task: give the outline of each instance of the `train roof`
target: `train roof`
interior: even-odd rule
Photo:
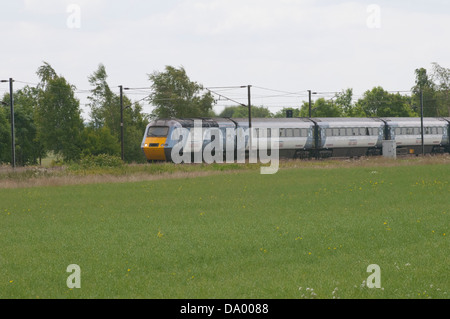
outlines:
[[[421,118],[409,118],[403,117],[401,118],[310,118],[253,118],[252,122],[255,126],[262,125],[262,126],[275,125],[279,126],[289,124],[293,126],[312,126],[315,122],[319,125],[328,125],[333,126],[337,125],[344,126],[378,126],[387,123],[390,125],[416,125],[421,122]],[[181,119],[175,118],[170,119],[160,119],[152,121],[149,125],[156,126],[170,126],[190,128],[195,127],[195,121],[202,121],[202,127],[232,127],[236,124],[243,126],[248,126],[249,120],[248,118],[185,118]],[[424,118],[424,123],[427,125],[445,125],[450,123],[450,117],[444,118]]]
[[[294,123],[305,122],[309,123],[311,122],[309,119],[305,118],[253,118],[252,121],[263,123],[283,122],[284,123]],[[239,123],[244,122],[249,122],[249,118],[233,118],[232,120]]]
[[[307,128],[311,127],[315,124],[308,119],[304,118],[252,118],[252,127],[270,127],[274,128],[277,127],[281,127],[290,128],[288,127],[297,128]],[[241,127],[248,127],[249,122],[249,118],[237,118],[231,119]]]
[[[378,118],[341,118],[335,117],[337,118],[313,118],[312,120],[316,121],[317,122],[382,122],[382,120]]]
[[[219,124],[234,124],[231,120],[223,118],[182,118],[184,119],[178,118],[173,118],[171,119],[161,119],[151,122],[151,125],[156,126],[176,126],[174,127],[180,126],[186,128],[190,128],[195,127],[196,121],[201,121],[203,128],[212,127],[219,127]]]
[[[390,124],[405,125],[410,125],[414,124],[421,123],[421,118],[383,118],[383,120]],[[445,125],[446,123],[445,119],[441,118],[424,118],[423,120],[425,124],[430,125]]]
[[[340,127],[380,127],[384,125],[384,123],[381,119],[375,118],[313,118],[312,120],[316,122],[319,126]]]

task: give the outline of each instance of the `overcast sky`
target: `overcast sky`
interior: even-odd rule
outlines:
[[[90,89],[87,77],[95,71],[100,63],[105,65],[109,78],[109,83],[116,91],[118,85],[135,88],[151,86],[147,74],[163,70],[166,65],[183,66],[191,79],[207,87],[253,85],[254,104],[271,107],[300,104],[309,89],[328,97],[327,93],[353,88],[356,97],[378,85],[389,91],[409,91],[414,84],[414,69],[423,67],[431,70],[431,63],[436,62],[445,67],[450,67],[450,1],[444,0],[355,1],[307,0],[124,0],[2,0],[0,6],[0,27],[2,47],[0,51],[0,79],[17,79],[16,88],[23,86],[22,82],[37,83],[36,71],[43,61],[50,63],[55,70],[78,88],[77,95],[83,103],[87,94],[82,91]],[[245,103],[246,89],[219,90],[222,94]],[[149,91],[129,91],[129,97],[134,100],[142,99]],[[8,89],[7,84],[0,84],[0,95]],[[221,101],[216,110],[233,103]],[[288,97],[278,91],[300,93]]]

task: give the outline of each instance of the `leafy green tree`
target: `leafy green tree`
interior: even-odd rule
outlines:
[[[149,79],[152,83],[153,92],[149,100],[155,107],[151,117],[158,118],[177,118],[200,117],[208,117],[212,115],[212,109],[215,101],[211,93],[201,94],[203,86],[196,82],[191,81],[183,67],[177,68],[167,65],[164,72],[155,72],[149,75]]]
[[[91,116],[92,119],[91,128],[87,133],[90,138],[90,144],[84,152],[85,153],[93,152],[93,156],[101,150],[104,154],[121,156],[121,111],[120,96],[112,91],[107,80],[108,76],[104,65],[100,64],[97,69],[88,79],[92,87],[91,94],[88,98],[90,100]],[[142,106],[138,103],[134,103],[125,95],[123,96],[124,116],[124,149],[125,161],[130,162],[145,162],[145,159],[140,148],[144,132],[149,120],[142,112]],[[109,148],[105,147],[98,138],[101,136],[108,139],[111,144]],[[107,135],[105,130],[109,131],[109,136]],[[93,145],[96,141],[99,145]]]
[[[108,127],[113,136],[120,137],[120,96],[114,93],[111,89],[107,81],[108,76],[104,65],[100,64],[97,69],[92,75],[88,77],[89,82],[93,88],[91,90],[91,95],[87,97],[90,102],[89,105],[91,109],[91,116],[93,125],[97,128]]]
[[[146,127],[150,120],[148,116],[143,114],[142,106],[138,103],[131,104],[127,97],[127,106],[130,105],[130,107],[127,107],[124,112],[124,145],[125,161],[130,163],[132,162],[141,163],[145,163],[146,159],[142,152],[141,147],[142,139],[144,135]]]
[[[413,97],[412,102],[417,113],[420,114],[420,107],[421,103],[420,94],[422,91],[423,95],[424,117],[431,117],[438,116],[439,110],[437,100],[437,95],[436,86],[432,80],[429,76],[425,68],[415,69],[416,80],[416,84],[412,89]]]
[[[220,113],[219,117],[232,118],[248,118],[249,114],[248,107],[244,106],[229,106],[231,107],[227,107]],[[267,107],[262,107],[252,106],[252,118],[270,118],[274,116],[272,114]]]
[[[11,162],[11,136],[9,126],[10,128],[10,123],[7,119],[7,111],[5,106],[1,105],[0,106],[0,164],[4,163],[8,163]]]
[[[450,116],[450,68],[445,68],[441,66],[437,63],[433,63],[433,72],[431,77],[434,82],[434,85],[437,91],[436,94],[437,103],[438,115],[443,116]]]
[[[57,75],[53,68],[47,62],[37,70],[37,74],[40,78],[37,114],[37,122],[38,136],[42,141],[46,148],[61,156],[65,161],[78,160],[81,155],[82,142],[81,135],[84,127],[80,109],[80,104],[74,93],[75,87],[67,82],[65,78]]]
[[[416,115],[411,107],[411,100],[407,97],[403,96],[398,93],[394,94],[386,91],[381,87],[376,87],[371,90],[366,91],[361,99],[357,100],[356,106],[360,108],[364,112],[367,117],[411,117]]]
[[[366,115],[362,108],[354,103],[353,102],[353,89],[346,89],[341,92],[336,94],[334,98],[334,102],[336,106],[340,109],[341,109],[342,115],[344,117],[365,117]]]
[[[83,157],[91,155],[96,156],[104,154],[115,156],[119,156],[120,152],[120,146],[115,137],[111,134],[110,130],[106,127],[96,128],[92,126],[85,128],[82,133],[83,143],[83,149],[82,153]]]
[[[343,114],[342,109],[339,108],[333,101],[327,100],[323,98],[318,98],[312,105],[312,117],[341,117]],[[309,117],[309,102],[304,102],[300,110],[300,117]]]
[[[31,165],[37,164],[46,153],[41,141],[38,138],[36,122],[36,110],[37,100],[39,89],[27,86],[15,92],[14,91],[15,117],[15,132],[16,154],[16,164],[20,166]],[[3,102],[9,105],[9,92],[3,97]],[[8,112],[8,120],[10,118],[10,114]]]

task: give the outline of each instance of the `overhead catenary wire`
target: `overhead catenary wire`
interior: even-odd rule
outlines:
[[[301,99],[306,99],[308,96],[308,90],[296,91],[290,91],[252,85],[252,87],[257,91],[252,93],[253,104],[258,104],[265,107],[276,108],[301,108]],[[231,106],[225,102],[234,103],[238,105],[248,107],[245,103],[247,97],[244,92],[239,93],[237,90],[248,86],[212,86],[202,89],[218,97],[215,107],[224,107]],[[154,107],[151,102],[162,101],[170,101],[177,100],[176,98],[154,99],[150,99],[154,89],[148,86],[136,87],[125,88],[128,96],[144,96],[133,103],[147,102],[148,106]],[[315,99],[320,98],[332,99],[345,91],[326,91],[322,92],[318,91],[314,96]],[[412,97],[415,93],[410,90],[385,90],[385,92],[392,94],[399,94],[403,96],[408,96]],[[39,83],[29,81],[17,80],[13,80],[16,83],[31,87],[38,87]],[[93,93],[93,89],[78,89],[75,87],[74,93],[78,95],[84,95]],[[353,92],[352,98],[353,102],[365,97],[365,93],[356,94]],[[266,94],[260,93],[256,90],[278,93],[280,94]],[[7,94],[9,90],[0,87],[0,93]],[[432,99],[425,99],[424,102],[434,102],[438,100],[434,98]],[[88,107],[91,103],[80,103],[80,106]],[[384,101],[371,101],[371,103],[378,104],[384,103]],[[432,105],[425,105],[424,108],[432,108]]]

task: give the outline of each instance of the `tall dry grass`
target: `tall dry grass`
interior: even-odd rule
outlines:
[[[80,169],[74,170],[69,167],[58,167],[50,168],[36,167],[12,168],[0,165],[0,189],[39,187],[55,187],[69,185],[81,185],[101,183],[122,183],[169,179],[195,178],[221,174],[229,174],[234,172],[253,171],[259,170],[260,164],[215,164],[211,165],[201,164],[179,165],[163,163],[165,164],[125,165],[120,168],[114,168]],[[395,160],[378,157],[351,159],[311,160],[284,160],[280,162],[280,169],[320,169],[366,167],[385,167],[431,165],[450,165],[450,154],[443,155],[418,157],[405,157]]]

